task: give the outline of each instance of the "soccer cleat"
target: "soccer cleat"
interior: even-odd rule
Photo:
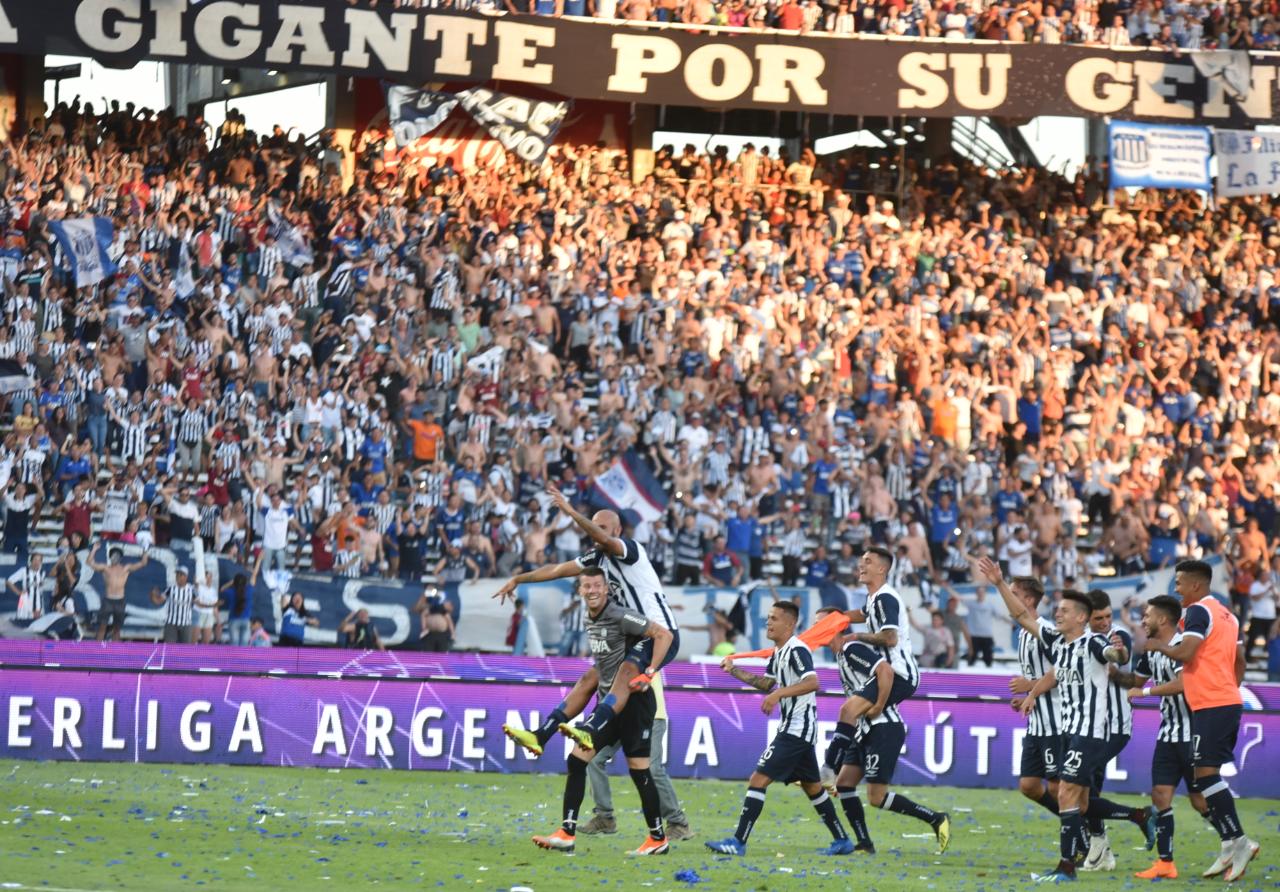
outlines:
[[[634,692],[643,692],[649,690],[653,681],[652,676],[642,673],[631,680],[628,685],[629,689]]]
[[[836,772],[830,767],[823,763],[820,767],[820,781],[822,786],[833,799],[838,799],[838,791],[836,785]]]
[[[1141,810],[1145,818],[1140,825],[1146,838],[1146,848],[1149,852],[1154,849],[1157,839],[1157,815],[1155,810],[1150,808],[1145,808]]]
[[[1169,879],[1175,879],[1179,876],[1174,862],[1157,859],[1148,869],[1134,874],[1136,878],[1152,880]]]
[[[696,835],[687,823],[668,823],[666,830],[666,835],[668,840],[673,842],[691,839]]]
[[[583,728],[574,726],[568,723],[562,723],[558,726],[562,734],[574,741],[575,744],[584,750],[591,751],[595,749],[591,732]]]
[[[1090,837],[1088,851],[1083,864],[1080,869],[1087,872],[1099,871],[1103,870],[1107,852],[1110,850],[1108,839],[1104,834]]]
[[[1112,849],[1108,845],[1105,851],[1102,862],[1098,871],[1107,872],[1114,871],[1117,866],[1116,858]]]
[[[1039,884],[1057,884],[1069,882],[1075,882],[1077,878],[1075,874],[1060,870],[1056,870],[1046,875],[1033,875],[1033,881]]]
[[[637,849],[628,853],[635,856],[655,855],[661,855],[666,854],[671,850],[667,839],[657,840],[650,836],[648,836],[645,842]]]
[[[949,847],[951,839],[951,831],[949,814],[943,812],[937,824],[933,826],[939,846],[939,854],[945,853]]]
[[[1231,863],[1224,877],[1225,881],[1229,883],[1238,880],[1246,871],[1250,862],[1257,856],[1260,850],[1260,844],[1243,836],[1233,842],[1231,859]]]
[[[876,849],[873,843],[868,842],[866,843],[860,843],[854,846],[854,853],[857,854],[876,855]]]
[[[819,854],[831,856],[844,855],[848,855],[854,853],[854,846],[852,840],[846,838],[844,839],[834,840],[828,847],[818,850]]]
[[[599,834],[608,835],[617,833],[616,819],[611,815],[596,813],[588,822],[578,827],[576,832],[586,835],[595,835]]]
[[[737,855],[741,856],[746,854],[746,845],[738,840],[734,837],[730,837],[723,840],[717,841],[708,841],[704,843],[707,848],[714,852],[730,855]]]
[[[541,848],[545,849],[573,853],[575,846],[575,837],[568,834],[561,828],[548,836],[532,836],[532,841]]]
[[[1207,870],[1203,872],[1202,877],[1209,878],[1220,875],[1228,869],[1231,863],[1231,858],[1233,850],[1233,841],[1223,841],[1221,844],[1220,852],[1216,860]]]
[[[541,756],[543,752],[543,747],[538,741],[536,735],[530,731],[504,724],[502,729],[506,736],[535,756]]]

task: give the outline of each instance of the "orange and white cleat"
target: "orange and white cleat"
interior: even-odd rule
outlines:
[[[643,844],[637,849],[630,852],[629,854],[638,856],[667,854],[670,849],[669,843],[667,839],[657,840],[650,835]]]
[[[532,841],[540,848],[568,853],[572,853],[575,848],[575,837],[567,833],[561,828],[548,836],[533,836]]]
[[[1137,878],[1151,880],[1175,879],[1179,876],[1174,861],[1156,860],[1149,869],[1133,874]]]

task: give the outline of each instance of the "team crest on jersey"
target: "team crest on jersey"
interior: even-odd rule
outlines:
[[[626,606],[626,604],[621,585],[619,582],[609,577],[608,581],[610,594],[610,599],[617,604],[622,606]]]

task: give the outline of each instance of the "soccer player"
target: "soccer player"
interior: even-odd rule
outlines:
[[[859,582],[867,587],[869,594],[864,610],[846,611],[852,623],[867,623],[869,631],[854,633],[851,639],[884,650],[893,673],[892,686],[886,705],[896,706],[913,695],[919,683],[919,669],[912,650],[906,604],[899,593],[887,584],[894,560],[892,552],[880,546],[870,546],[859,561]],[[826,766],[834,769],[841,764],[843,751],[852,740],[854,722],[879,699],[878,680],[872,675],[865,689],[847,700],[842,710],[825,757]]]
[[[705,844],[709,849],[723,854],[744,855],[751,832],[763,808],[768,786],[776,781],[786,784],[798,781],[834,840],[822,853],[830,855],[851,854],[854,848],[840,821],[831,798],[820,782],[815,748],[817,729],[816,694],[819,684],[809,647],[795,635],[800,610],[794,602],[781,599],[770,608],[766,623],[766,636],[777,646],[768,663],[764,676],[758,676],[736,667],[728,657],[722,663],[722,668],[736,679],[766,694],[761,708],[767,716],[781,705],[781,721],[776,735],[759,759],[755,772],[751,775],[737,830],[730,838]]]
[[[1148,851],[1155,846],[1156,828],[1154,811],[1150,809],[1131,809],[1126,806],[1113,804],[1101,798],[1107,765],[1123,751],[1132,734],[1132,708],[1124,686],[1112,680],[1107,691],[1108,744],[1105,758],[1097,760],[1091,780],[1090,805],[1085,817],[1089,838],[1088,850],[1081,869],[1085,871],[1109,871],[1115,869],[1115,858],[1106,835],[1105,817],[1114,815],[1134,821],[1146,837]],[[1087,593],[1093,609],[1090,619],[1090,630],[1124,649],[1123,656],[1114,668],[1128,672],[1132,658],[1132,638],[1128,631],[1113,624],[1113,612],[1110,598],[1105,591],[1094,589]]]
[[[1088,810],[1090,783],[1095,764],[1107,751],[1108,722],[1105,703],[1109,684],[1106,663],[1120,661],[1124,651],[1089,629],[1092,604],[1085,593],[1068,589],[1055,613],[1055,628],[1040,627],[1034,613],[1014,594],[997,565],[987,557],[979,560],[979,571],[999,590],[1013,620],[1030,634],[1035,635],[1053,654],[1054,664],[1026,695],[1021,707],[1024,716],[1033,712],[1038,698],[1054,687],[1059,689],[1063,746],[1058,793],[1060,825],[1060,860],[1053,872],[1037,878],[1039,882],[1059,883],[1076,879],[1076,856],[1083,833],[1083,814]]]
[[[599,697],[605,698],[616,676],[641,638],[653,642],[654,652],[660,660],[673,641],[671,632],[640,614],[610,602],[605,572],[598,568],[586,568],[581,575],[579,591],[587,607],[586,628]],[[618,742],[626,757],[631,776],[638,790],[648,833],[647,840],[632,854],[643,855],[665,854],[670,847],[664,832],[657,790],[650,773],[652,727],[656,709],[656,700],[651,690],[634,692],[615,719],[597,732],[597,741],[602,747]],[[541,848],[570,852],[575,849],[577,821],[585,793],[587,766],[593,756],[592,751],[576,745],[567,760],[568,773],[563,799],[562,827],[549,836],[533,836],[533,842]]]
[[[582,677],[558,707],[549,714],[537,730],[531,731],[504,725],[503,730],[509,737],[535,755],[541,755],[544,745],[559,730],[586,750],[596,749],[592,738],[624,707],[631,692],[647,690],[653,675],[676,657],[679,647],[679,632],[659,578],[641,544],[621,536],[621,521],[614,511],[600,511],[591,520],[573,509],[566,497],[553,485],[546,489],[555,506],[577,523],[595,543],[594,548],[572,561],[547,566],[510,578],[494,596],[502,601],[514,597],[518,585],[580,576],[593,567],[604,571],[612,601],[647,618],[670,632],[673,640],[663,660],[655,660],[652,638],[639,641],[613,679],[609,692],[598,700],[595,708],[582,727],[573,727],[568,722],[584,710],[598,681],[590,671]]]
[[[1022,745],[1019,791],[1027,798],[1043,807],[1056,816],[1058,812],[1057,794],[1062,742],[1059,726],[1059,697],[1056,687],[1040,697],[1027,717],[1027,732]],[[1010,680],[1010,690],[1015,696],[1011,703],[1016,710],[1021,708],[1024,695],[1030,692],[1035,682],[1047,673],[1053,664],[1052,654],[1039,635],[1020,628],[1018,632],[1018,652],[1021,675]],[[1044,596],[1044,585],[1032,576],[1014,576],[1009,586],[1040,628],[1052,630],[1054,624],[1038,615],[1038,608]]]
[[[1134,874],[1139,879],[1176,879],[1178,875],[1173,858],[1174,813],[1172,807],[1173,798],[1180,781],[1185,783],[1193,807],[1203,816],[1208,816],[1208,807],[1203,796],[1196,789],[1193,768],[1191,713],[1183,692],[1182,667],[1178,662],[1161,653],[1149,651],[1139,655],[1132,673],[1116,669],[1111,670],[1113,681],[1126,688],[1129,698],[1160,696],[1161,721],[1152,758],[1152,805],[1156,811],[1157,859],[1149,869]],[[1178,599],[1166,595],[1150,599],[1145,606],[1142,623],[1148,639],[1175,647],[1183,638],[1178,629],[1183,610]]]
[[[950,844],[950,822],[948,814],[936,812],[888,789],[906,737],[906,728],[896,707],[888,703],[894,680],[894,673],[883,651],[841,635],[832,639],[829,644],[838,665],[842,686],[849,699],[856,697],[875,679],[878,700],[857,719],[852,741],[843,753],[843,761],[835,781],[838,797],[858,841],[853,850],[874,854],[876,849],[870,838],[857,786],[864,778],[867,782],[868,799],[875,807],[910,816],[929,824],[937,837],[940,853],[945,852]]]
[[[1221,837],[1220,855],[1202,876],[1209,877],[1225,874],[1226,881],[1233,882],[1241,877],[1261,847],[1243,832],[1232,793],[1219,773],[1222,765],[1233,760],[1243,705],[1239,687],[1245,671],[1244,652],[1237,618],[1210,594],[1212,568],[1201,560],[1184,560],[1175,566],[1175,589],[1183,605],[1182,636],[1177,643],[1149,640],[1145,646],[1148,653],[1158,653],[1182,663],[1183,692],[1191,712],[1195,788],[1205,797],[1211,822]]]

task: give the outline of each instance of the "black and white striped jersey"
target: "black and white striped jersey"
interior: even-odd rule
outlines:
[[[29,565],[20,569],[8,577],[8,583],[20,591],[16,620],[33,620],[38,612],[41,616],[48,611],[44,595],[41,590],[47,575],[43,570]]]
[[[1033,681],[1045,675],[1054,665],[1051,649],[1042,642],[1039,636],[1033,636],[1024,629],[1019,629],[1018,650],[1020,671],[1023,676]],[[1060,699],[1057,687],[1038,698],[1028,719],[1028,736],[1054,736],[1060,733]],[[1054,628],[1051,622],[1039,616],[1037,620],[1042,631],[1047,629],[1052,632]]]
[[[1115,735],[1121,734],[1129,736],[1132,732],[1132,707],[1127,696],[1127,689],[1113,680],[1108,689],[1108,722],[1110,734]],[[1119,636],[1129,654],[1129,660],[1122,664],[1117,664],[1118,670],[1129,672],[1133,659],[1133,640],[1128,630],[1114,625],[1105,637],[1109,638],[1114,634]]]
[[[891,666],[896,674],[915,686],[919,683],[919,668],[912,650],[906,604],[899,593],[886,584],[871,595],[868,599],[865,611],[868,628],[874,634],[890,628],[897,631],[897,642],[894,646],[884,649]]]
[[[765,673],[767,677],[774,679],[779,688],[787,687],[798,683],[807,677],[816,675],[810,649],[798,636],[793,636],[770,657]],[[800,696],[780,699],[781,719],[776,733],[795,736],[809,743],[815,743],[817,731],[816,692],[810,692]]]
[[[1158,741],[1178,743],[1192,742],[1191,711],[1184,694],[1162,695],[1160,704],[1161,722],[1157,736]],[[1153,652],[1141,654],[1138,658],[1134,670],[1134,674],[1150,679],[1152,686],[1167,684],[1177,679],[1182,670],[1182,663],[1162,653]],[[1168,645],[1175,646],[1183,639],[1179,632],[1172,637]]]
[[[583,568],[598,567],[604,571],[610,586],[612,600],[624,607],[639,612],[650,620],[673,632],[678,631],[674,615],[668,604],[661,580],[654,568],[643,546],[631,539],[623,537],[618,540],[623,544],[624,554],[616,556],[602,548],[594,548],[577,558],[577,563]]]
[[[1045,627],[1041,631],[1041,640],[1053,652],[1060,706],[1060,732],[1064,735],[1076,735],[1105,741],[1109,739],[1107,702],[1110,685],[1104,652],[1108,645],[1107,638],[1087,630],[1078,638],[1068,642],[1057,630]]]
[[[165,620],[166,624],[176,626],[189,626],[192,622],[192,611],[195,594],[195,587],[190,583],[183,585],[171,585],[165,590],[166,602],[166,613]]]
[[[876,668],[881,663],[887,660],[882,650],[860,642],[848,641],[839,653],[838,668],[845,697],[851,697],[860,693],[874,677]],[[889,723],[902,723],[901,716],[895,705],[888,705],[880,715],[873,719],[867,720],[864,716],[860,724],[871,725]]]

